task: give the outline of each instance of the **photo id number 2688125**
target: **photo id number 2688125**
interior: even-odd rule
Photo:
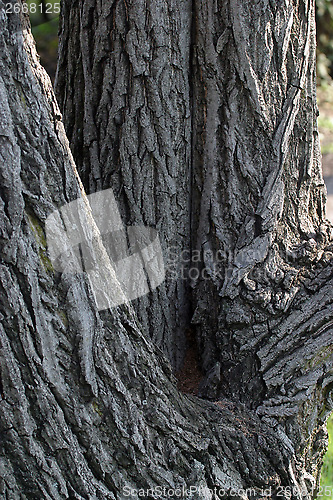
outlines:
[[[318,489],[317,495],[317,499],[320,498],[333,498],[333,486],[331,485],[329,486],[320,486]]]
[[[17,14],[21,13],[28,14],[34,14],[38,13],[43,14],[43,13],[48,14],[60,14],[60,3],[43,3],[45,2],[35,3],[31,2],[27,3],[16,3],[6,3],[5,8],[7,14],[13,13]]]

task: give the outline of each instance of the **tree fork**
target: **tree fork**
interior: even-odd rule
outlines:
[[[214,498],[214,487],[225,491],[225,498],[250,498],[245,489],[253,487],[257,498],[274,498],[277,494],[290,492],[294,498],[314,498],[325,444],[325,419],[331,410],[332,255],[322,210],[322,183],[319,163],[314,161],[312,178],[306,162],[306,190],[301,179],[292,176],[295,167],[294,146],[301,148],[298,132],[307,116],[305,108],[299,108],[288,143],[285,181],[291,196],[284,196],[283,213],[270,205],[270,215],[250,209],[249,230],[257,251],[248,262],[248,274],[235,274],[234,269],[248,254],[249,239],[245,238],[246,253],[236,246],[230,274],[214,320],[218,326],[213,337],[204,307],[198,309],[192,322],[197,322],[204,347],[215,342],[223,380],[217,386],[215,402],[180,394],[168,362],[141,326],[130,305],[99,313],[85,275],[67,275],[54,272],[45,252],[44,224],[48,215],[70,201],[85,196],[76,171],[49,80],[39,64],[30,31],[13,33],[13,14],[0,18],[0,61],[1,139],[0,144],[1,208],[0,367],[3,395],[0,405],[0,490],[4,498],[124,498],[124,488],[195,487],[194,499]],[[256,293],[266,274],[276,285],[274,293],[282,292],[270,309],[267,290]],[[201,285],[203,301],[217,298],[216,285],[208,281],[195,285],[196,299]],[[217,218],[202,201],[199,224],[205,214]],[[210,226],[210,234],[225,235],[215,223]],[[258,230],[253,231],[253,214],[262,218]],[[309,158],[309,151],[303,143],[303,157]],[[240,145],[236,156],[245,154]],[[196,230],[199,247],[201,232]],[[207,92],[215,89],[211,81]],[[206,148],[204,131],[202,152]],[[245,112],[241,123],[246,128]],[[103,245],[96,234],[96,244]]]

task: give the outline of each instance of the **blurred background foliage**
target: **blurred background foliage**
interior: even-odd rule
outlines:
[[[316,0],[317,47],[317,91],[320,114],[318,121],[323,159],[323,169],[327,176],[332,176],[333,136],[333,5],[332,0]],[[333,488],[333,416],[328,419],[327,426],[329,437],[329,443],[327,452],[325,456],[321,474],[321,485],[329,494],[327,498],[332,498]],[[318,499],[324,497],[317,497]]]
[[[333,420],[332,415],[328,421],[327,427],[329,436],[329,444],[327,452],[325,456],[324,463],[322,468],[321,477],[321,483],[320,483],[323,488],[327,487],[327,491],[331,494],[327,496],[332,498],[333,488],[333,441],[332,443],[333,437]],[[319,500],[319,496],[318,499]]]
[[[56,68],[58,45],[58,34],[59,14],[60,0],[27,0],[27,2],[29,9],[32,32],[36,42],[38,52],[40,56],[42,65],[45,67],[53,82],[55,76]]]
[[[317,71],[318,79],[327,83],[332,83],[333,71],[333,4],[331,0],[316,0],[316,12],[317,34]]]

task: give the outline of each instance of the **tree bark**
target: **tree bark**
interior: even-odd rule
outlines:
[[[209,257],[200,270],[206,267],[205,277],[194,284],[195,300],[194,318],[203,354],[203,367],[207,372],[217,363],[221,363],[223,392],[236,395],[255,406],[267,399],[267,365],[272,366],[282,357],[286,357],[286,346],[290,344],[295,369],[301,363],[304,340],[307,314],[313,309],[309,304],[297,324],[293,323],[293,314],[301,308],[305,297],[301,286],[319,272],[325,248],[329,240],[330,228],[325,218],[325,189],[321,171],[320,151],[316,118],[318,113],[316,101],[314,2],[298,1],[279,3],[259,2],[254,9],[252,2],[231,2],[217,5],[213,2],[197,2],[196,7],[196,66],[193,128],[195,132],[193,155],[193,230],[196,249]],[[322,322],[329,321],[330,292],[327,303],[322,303]],[[286,336],[288,331],[299,331],[301,335],[295,337],[291,345]],[[318,352],[321,339],[316,347],[307,331],[312,353]],[[292,374],[281,374],[274,391]],[[268,354],[267,344],[276,344],[274,353]],[[308,300],[311,305],[312,290],[308,292]],[[316,322],[313,317],[312,326],[314,335]],[[219,305],[212,310],[211,303]]]
[[[177,370],[183,360],[185,341],[184,332],[190,321],[189,295],[187,281],[180,276],[173,256],[184,255],[189,260],[190,255],[191,121],[190,107],[189,64],[191,19],[190,5],[186,1],[150,2],[140,1],[119,1],[97,5],[94,1],[74,3],[64,2],[62,6],[61,34],[56,84],[59,101],[76,164],[87,193],[91,193],[112,187],[125,225],[144,224],[158,229],[164,253],[169,255],[166,280],[156,291],[137,300],[135,306],[141,324],[166,354]]]
[[[215,145],[220,135],[211,116],[221,98],[213,101],[220,78],[212,76],[213,95],[205,91],[195,102],[193,118],[196,138],[200,122],[202,147],[196,139],[193,146],[193,234],[196,247],[204,250],[203,232],[207,219],[207,240],[213,250],[221,249],[225,236],[214,221],[222,221],[214,211],[220,209],[237,223],[239,240],[231,229],[230,246],[233,250],[232,271],[239,265],[240,272],[227,275],[224,288],[213,279],[200,280],[193,286],[197,310],[194,320],[203,349],[203,364],[209,376],[210,363],[220,363],[221,381],[216,365],[201,390],[211,401],[181,394],[167,360],[140,324],[130,304],[99,313],[86,275],[56,272],[46,250],[45,221],[53,211],[78,198],[86,199],[72,157],[49,79],[39,64],[29,29],[14,31],[15,15],[3,15],[0,20],[1,182],[0,393],[0,490],[4,499],[106,498],[124,500],[129,488],[189,488],[187,498],[207,500],[221,498],[274,498],[291,493],[292,498],[314,498],[326,439],[324,422],[331,409],[332,367],[332,255],[322,211],[320,165],[308,159],[315,125],[306,123],[308,107],[297,107],[298,97],[288,115],[290,132],[279,147],[282,173],[268,183],[273,170],[274,150],[264,156],[268,130],[259,145],[256,134],[244,133],[235,152],[229,144],[234,160],[235,177],[228,173],[226,184],[237,213],[226,204],[215,205],[216,196],[225,194],[214,177],[225,173],[220,159],[209,167],[208,159],[223,154]],[[248,213],[236,187],[233,191],[229,184],[239,178],[240,159],[262,144],[262,170],[255,170],[257,180],[263,177],[259,207],[247,202]],[[240,129],[261,124],[262,114],[254,111],[252,123],[246,119],[255,103],[245,83],[238,118]],[[200,69],[200,24],[212,9],[201,13],[197,5],[196,78],[207,79],[208,64]],[[248,159],[243,166],[244,181],[238,184],[249,197],[252,178],[247,172],[252,163]],[[103,242],[85,204],[96,247],[103,251]],[[307,141],[301,144],[297,129],[306,124],[311,127]],[[302,162],[294,156],[296,149],[306,167],[313,166],[313,175],[300,176]],[[231,119],[224,123],[236,136],[239,130]],[[265,300],[273,288],[277,296],[272,302]],[[110,264],[106,261],[105,266],[118,286]],[[217,302],[207,304],[211,322],[204,306],[209,297]],[[313,33],[309,30],[309,46],[313,48]],[[161,499],[171,497],[162,490]],[[251,138],[255,145],[245,149]],[[283,209],[278,203],[283,192]],[[282,103],[291,104],[286,96]]]
[[[181,202],[166,218],[164,201],[170,199],[169,183],[162,177],[154,187],[160,198],[150,192],[143,207],[128,197],[127,210],[132,214],[150,207],[165,215],[158,228],[164,239],[183,217],[186,195],[190,203],[192,261],[190,268],[184,270],[183,245],[176,247],[178,274],[177,289],[184,276],[192,291],[188,296],[198,340],[202,366],[208,380],[202,384],[201,395],[215,399],[222,394],[237,397],[255,407],[261,406],[267,398],[266,370],[285,353],[287,331],[307,322],[302,315],[297,326],[290,317],[306,302],[304,289],[324,264],[320,260],[329,258],[324,251],[329,240],[330,229],[325,217],[325,188],[321,173],[320,154],[316,117],[314,2],[299,0],[279,4],[259,2],[254,9],[252,2],[193,2],[191,13],[177,4],[191,19],[193,48],[182,50],[179,37],[168,23],[181,23],[183,19],[173,2],[169,1],[165,19],[160,12],[157,20],[150,11],[151,5],[134,2],[115,3],[101,12],[89,5],[92,15],[90,22],[86,22],[87,3],[73,6],[64,1],[60,38],[61,46],[57,84],[59,97],[76,159],[89,190],[119,185],[118,176],[108,178],[109,164],[104,165],[102,153],[97,153],[101,174],[93,170],[97,160],[82,154],[85,147],[102,152],[106,148],[119,156],[119,171],[131,169],[133,175],[144,166],[143,177],[157,176],[161,168],[138,157],[135,168],[129,158],[121,155],[122,143],[116,140],[114,121],[100,104],[101,96],[108,94],[111,106],[118,109],[118,94],[112,97],[108,89],[126,78],[125,118],[119,124],[122,141],[133,141],[127,123],[137,131],[142,127],[129,118],[132,108],[130,101],[137,98],[132,79],[152,81],[157,90],[151,102],[146,100],[141,108],[146,110],[156,105],[156,96],[165,94],[165,81],[172,86],[170,73],[164,81],[160,76],[161,58],[155,51],[155,33],[162,18],[170,52],[184,55],[183,78],[185,82],[190,70],[190,84],[185,86],[184,99],[192,114],[192,130],[191,167],[187,171],[189,191],[178,190]],[[162,120],[179,129],[187,125],[187,114],[181,112],[173,119],[165,112]],[[303,333],[290,346],[295,367],[302,358]],[[168,328],[164,341],[167,353],[173,360],[174,337]],[[278,337],[276,350],[267,362],[267,346],[273,334]],[[126,56],[126,66],[122,66],[118,77],[108,71]],[[104,115],[103,131],[94,135],[95,141],[88,139],[100,121]],[[72,83],[75,72],[84,75],[74,94]],[[164,141],[163,129],[156,129],[154,147]],[[308,334],[312,352],[317,352],[323,339],[317,338],[318,345]],[[177,322],[179,302],[169,295],[169,308],[174,307]],[[276,382],[275,392],[292,374],[288,372]],[[325,314],[321,310],[322,320],[329,322],[330,293]],[[183,180],[182,164],[175,162],[178,179]],[[97,78],[91,78],[100,68],[101,56],[105,70]],[[143,323],[156,325],[154,312]],[[144,135],[136,152],[147,147]],[[313,315],[319,304],[305,307]],[[183,39],[190,41],[189,30],[183,29]],[[80,109],[83,125],[74,119]],[[123,44],[106,43],[107,36]],[[152,124],[146,122],[145,130],[148,135]],[[134,52],[132,39],[145,41],[138,42]],[[147,13],[144,24],[140,12]],[[121,33],[120,27],[126,18],[127,22]],[[108,18],[102,28],[97,24]],[[169,147],[175,145],[169,136]],[[100,176],[105,183],[98,184]]]

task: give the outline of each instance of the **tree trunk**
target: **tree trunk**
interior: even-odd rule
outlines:
[[[158,289],[136,301],[135,308],[143,328],[164,351],[176,369],[183,360],[185,340],[184,332],[190,321],[189,295],[187,282],[178,273],[175,256],[184,255],[189,261],[190,255],[191,124],[189,75],[190,33],[190,6],[186,1],[154,2],[149,6],[142,0],[132,2],[116,2],[97,5],[94,1],[63,4],[57,82],[58,96],[72,150],[85,188],[89,194],[112,186],[125,226],[142,225],[152,226],[158,230],[164,254],[169,256],[166,280]]]
[[[170,199],[170,183],[161,176],[141,205],[135,200],[136,182],[126,193],[127,220],[148,220],[135,214],[153,210],[162,213],[161,223],[151,220],[167,243],[166,235],[175,234],[170,228],[179,228],[179,219],[184,220],[184,206],[190,205],[192,262],[188,269],[183,269],[186,243],[176,247],[178,278],[168,275],[167,290],[184,287],[183,276],[193,291],[188,296],[189,308],[195,311],[191,321],[196,329],[203,371],[207,374],[199,394],[215,399],[222,394],[239,398],[253,407],[267,408],[269,394],[285,393],[285,383],[299,371],[305,348],[314,354],[322,347],[331,348],[327,329],[313,341],[316,329],[329,320],[330,292],[317,315],[318,303],[311,301],[312,285],[308,284],[329,258],[324,250],[328,242],[330,229],[324,214],[325,189],[322,177],[316,117],[314,4],[310,1],[295,0],[277,5],[261,2],[254,8],[252,2],[194,2],[190,11],[179,2],[158,3],[153,6],[138,2],[116,2],[101,9],[93,3],[74,6],[64,1],[60,39],[60,60],[57,82],[58,93],[79,170],[89,191],[113,186],[119,194],[119,203],[124,207],[124,194],[120,194],[119,183],[124,171],[148,179],[166,169],[140,155],[147,147],[147,137],[153,137],[152,150],[166,141],[174,152],[176,134],[167,137],[151,109],[160,104],[163,122],[170,129],[187,130],[187,112],[169,115],[170,101],[166,89],[177,89],[180,83],[168,71],[175,56],[182,61],[182,82],[190,75],[190,84],[182,86],[183,110],[191,109],[192,128],[191,168],[186,169],[187,192],[175,185],[180,202],[167,212],[165,208]],[[141,124],[132,102],[138,100],[135,84],[145,89],[146,100],[141,99],[140,110],[151,119]],[[163,339],[167,354],[173,353],[175,339],[171,321]],[[286,358],[286,344],[292,362],[284,374],[273,374],[281,357]],[[153,311],[142,324],[158,340],[153,328],[160,326]],[[168,308],[175,311],[175,323],[183,325],[175,296],[169,294]],[[177,179],[184,185],[184,156],[174,162]],[[168,28],[163,30],[162,57],[156,49],[156,34],[161,23]],[[307,399],[308,393],[302,385],[291,390],[295,398]],[[136,145],[131,157],[124,155],[123,143],[134,141]],[[117,124],[119,93],[123,96],[122,119]],[[109,176],[111,155],[118,172]],[[292,330],[300,331],[292,342],[285,337]],[[292,316],[307,304],[297,323]],[[72,83],[76,74],[82,75],[74,92]],[[170,156],[165,148],[159,158],[166,162]],[[322,374],[319,370],[312,384],[313,391]],[[281,396],[280,403],[292,407],[293,403]],[[312,320],[312,336],[308,332],[307,318]],[[190,23],[193,45],[188,51]],[[154,93],[148,91],[149,84],[154,86]],[[305,327],[309,344],[304,342]],[[275,344],[274,353],[267,347]],[[155,294],[153,301],[162,299]]]
[[[1,180],[0,395],[0,490],[3,498],[52,499],[114,499],[135,498],[138,487],[146,490],[146,497],[155,497],[151,488],[164,499],[177,496],[194,499],[241,498],[314,497],[326,438],[323,424],[331,409],[332,363],[332,260],[322,208],[320,166],[310,147],[316,148],[315,122],[308,122],[313,63],[313,53],[309,52],[305,81],[306,106],[297,106],[303,91],[295,87],[294,103],[288,115],[289,96],[282,99],[288,116],[286,136],[282,118],[272,140],[285,136],[280,146],[265,153],[270,129],[262,126],[263,134],[259,145],[256,130],[262,119],[261,111],[247,86],[255,70],[234,73],[244,80],[230,101],[215,96],[222,77],[208,74],[210,66],[199,59],[209,56],[210,38],[200,36],[200,26],[214,7],[202,12],[196,6],[196,77],[204,82],[196,90],[207,88],[193,106],[194,135],[192,187],[193,249],[205,250],[204,229],[211,249],[220,250],[229,227],[232,274],[225,273],[223,289],[214,277],[194,283],[195,317],[206,371],[216,363],[201,391],[210,401],[179,393],[168,362],[138,322],[134,311],[128,303],[100,313],[85,273],[60,273],[54,268],[46,248],[45,223],[51,213],[74,200],[82,199],[87,225],[84,230],[93,234],[95,248],[105,258],[105,268],[117,288],[117,279],[103,249],[103,241],[95,225],[71,155],[49,79],[39,65],[29,29],[15,32],[15,15],[3,15],[0,20]],[[228,147],[217,142],[222,136],[222,103],[229,102],[234,115],[223,123],[232,133]],[[295,26],[312,26],[311,10],[299,12]],[[258,208],[252,207],[250,184],[259,181]],[[239,160],[260,147],[257,162]],[[231,226],[217,226],[228,218],[237,225],[239,239]],[[305,124],[309,127],[303,143],[297,133]],[[245,17],[240,24],[233,20],[238,35],[249,19]],[[274,154],[280,154],[279,170],[273,170]],[[229,194],[228,202],[215,204],[216,197]],[[308,28],[309,47],[313,49],[313,32]],[[242,206],[241,187],[250,199]],[[232,150],[233,140],[240,133],[237,149]],[[304,43],[298,31],[291,39]],[[304,13],[310,17],[308,23],[300,22]],[[248,62],[244,41],[241,55]],[[214,37],[213,22],[206,27]],[[247,173],[252,164],[256,178]],[[207,250],[204,265],[209,273]],[[275,300],[266,300],[272,290]],[[238,178],[239,186],[228,186]],[[152,223],[145,217],[139,223]],[[69,20],[76,13],[66,12]],[[217,48],[223,50],[221,38]]]
[[[332,346],[329,338],[332,294],[327,288],[324,300],[313,294],[312,282],[331,257],[323,251],[329,240],[330,227],[325,219],[325,189],[321,171],[320,154],[316,117],[314,2],[296,0],[275,5],[262,2],[253,7],[253,2],[232,2],[218,6],[201,2],[196,3],[196,63],[193,129],[196,135],[193,141],[194,189],[193,195],[195,220],[192,225],[196,249],[208,257],[200,269],[203,279],[198,279],[194,286],[195,297],[193,321],[197,327],[204,371],[208,373],[205,393],[215,398],[222,393],[237,398],[266,415],[298,415],[300,404],[316,394],[316,386],[324,373],[313,360],[323,348],[328,356]],[[217,372],[216,385],[211,387],[211,374]],[[211,303],[219,305],[212,310]]]

